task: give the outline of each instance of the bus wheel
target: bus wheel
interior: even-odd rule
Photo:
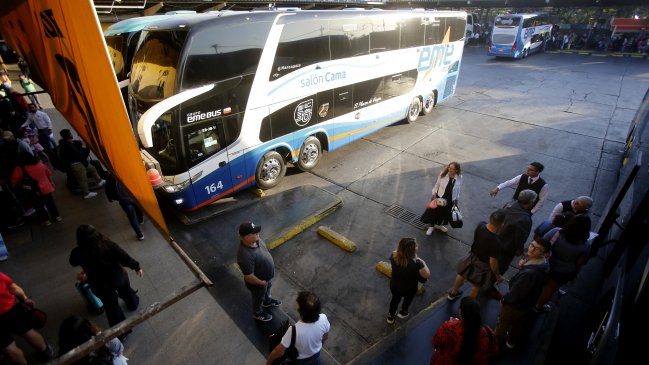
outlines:
[[[435,105],[434,93],[431,93],[426,96],[425,97],[423,103],[423,107],[422,111],[424,115],[428,115],[432,112]]]
[[[416,121],[421,111],[421,102],[419,98],[415,97],[410,104],[408,108],[408,112],[407,117],[408,122],[411,123]]]
[[[286,166],[284,160],[280,154],[274,151],[268,151],[258,163],[255,176],[257,186],[262,189],[269,189],[279,184],[279,183],[286,173]]]
[[[524,49],[522,53],[522,58],[526,58],[528,54],[528,49]]]
[[[297,163],[298,168],[303,171],[308,171],[316,167],[322,155],[321,144],[317,137],[311,136],[306,139],[301,147]]]

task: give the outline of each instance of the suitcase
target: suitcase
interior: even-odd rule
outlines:
[[[91,288],[87,282],[76,281],[75,285],[77,289],[86,303],[88,312],[97,314],[101,314],[104,310],[102,301],[98,297],[92,293]]]

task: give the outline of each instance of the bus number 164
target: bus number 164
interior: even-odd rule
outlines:
[[[218,190],[219,190],[223,189],[223,185],[221,181],[219,181],[218,184],[213,183],[207,186],[205,186],[205,188],[208,194],[210,194],[214,193]]]

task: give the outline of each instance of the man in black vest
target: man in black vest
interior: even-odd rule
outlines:
[[[549,220],[552,221],[554,217],[558,215],[566,212],[570,212],[574,214],[588,214],[589,210],[592,206],[593,202],[592,198],[588,196],[580,196],[572,200],[566,200],[559,203],[555,206],[552,212],[549,217]]]
[[[534,205],[531,210],[532,215],[533,214],[542,208],[548,189],[548,184],[538,175],[543,171],[544,167],[540,162],[533,162],[528,165],[526,172],[500,184],[497,187],[490,191],[490,196],[495,197],[499,191],[506,187],[517,187],[512,198],[514,203],[518,200],[518,196],[521,191],[528,189],[537,193],[537,197]]]

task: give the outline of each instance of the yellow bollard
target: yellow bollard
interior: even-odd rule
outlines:
[[[318,235],[319,234],[341,248],[348,252],[354,252],[357,248],[354,242],[334,231],[330,228],[325,226],[321,226],[317,228]]]

